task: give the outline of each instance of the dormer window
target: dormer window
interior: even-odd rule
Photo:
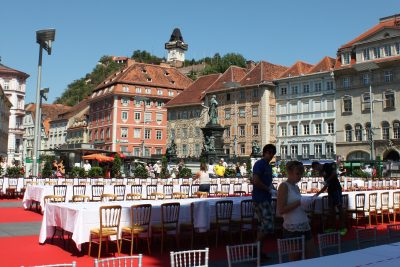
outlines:
[[[147,79],[148,82],[151,82],[152,80],[149,76]]]
[[[342,63],[343,65],[347,65],[350,64],[350,52],[346,52],[342,54]]]
[[[400,43],[396,43],[395,46],[396,54],[399,55],[400,55]]]
[[[169,76],[169,72],[165,71],[164,74],[165,76]]]
[[[173,80],[171,80],[171,84],[175,84],[175,81]]]
[[[363,57],[364,61],[370,60],[370,50],[371,49],[367,48],[363,50]]]
[[[147,71],[144,67],[142,70],[142,73],[147,73]]]
[[[374,58],[377,59],[381,57],[381,52],[379,47],[375,47],[373,50]]]
[[[384,52],[386,57],[391,56],[392,56],[391,47],[391,45],[385,45],[384,48]]]

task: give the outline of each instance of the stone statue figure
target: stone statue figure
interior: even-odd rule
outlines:
[[[205,136],[204,145],[204,150],[205,152],[209,152],[210,150],[210,138],[209,136]]]
[[[208,139],[210,140],[209,143],[209,150],[211,151],[215,151],[215,138],[216,137],[212,136]]]
[[[172,140],[170,144],[166,150],[166,154],[169,155],[175,155],[176,153],[176,145],[174,141]]]
[[[257,141],[255,139],[252,143],[252,154],[255,155],[260,154],[261,150],[260,151],[260,146],[259,146]]]
[[[209,108],[208,115],[209,113],[209,123],[212,124],[217,124],[218,122],[218,110],[217,112],[218,103],[216,99],[216,95],[213,95],[211,98]]]

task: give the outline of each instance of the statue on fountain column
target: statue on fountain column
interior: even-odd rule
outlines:
[[[214,95],[211,97],[210,104],[208,113],[209,115],[209,124],[213,124],[214,125],[218,124],[218,113],[217,106],[218,108],[218,103],[216,99],[216,95]]]

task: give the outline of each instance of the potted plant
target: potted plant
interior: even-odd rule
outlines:
[[[191,169],[187,168],[188,167],[183,167],[179,172],[179,177],[182,178],[188,178],[192,177],[192,173]]]
[[[21,167],[13,166],[15,167],[8,167],[6,173],[7,177],[15,178],[19,178],[21,175]]]
[[[162,163],[160,175],[161,178],[169,178],[170,175],[168,169],[168,163],[167,158],[168,157],[164,156],[162,158]]]
[[[147,178],[148,176],[148,172],[144,166],[140,165],[139,165],[135,168],[134,173],[135,177],[138,178]]]
[[[89,170],[88,175],[90,177],[99,178],[103,176],[103,169],[100,167],[93,167]]]
[[[85,177],[86,173],[84,169],[85,168],[79,167],[74,167],[71,169],[70,176],[76,178],[81,178]]]
[[[236,177],[236,170],[232,168],[228,168],[225,170],[224,177],[228,178],[232,178]]]
[[[112,177],[119,178],[121,177],[121,171],[122,161],[117,152],[114,157],[114,159],[111,171],[112,171]]]

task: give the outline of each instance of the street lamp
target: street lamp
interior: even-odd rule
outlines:
[[[36,41],[39,45],[38,75],[37,79],[36,98],[36,103],[35,112],[36,110],[35,127],[34,143],[33,154],[33,175],[38,176],[39,170],[37,161],[39,157],[38,153],[40,146],[41,122],[41,100],[43,95],[47,98],[48,88],[46,91],[45,89],[41,90],[41,83],[42,61],[42,52],[43,48],[50,56],[52,49],[52,43],[55,39],[55,29],[45,29],[43,30],[36,31]]]
[[[379,100],[374,101],[372,91],[372,70],[375,70],[379,68],[379,67],[376,63],[372,62],[368,62],[364,63],[356,64],[352,67],[358,72],[369,71],[370,76],[369,79],[369,94],[370,98],[369,103],[370,101],[370,135],[369,133],[370,148],[371,152],[370,153],[370,159],[371,161],[375,159],[375,152],[373,134],[373,103],[375,102],[379,102]]]

